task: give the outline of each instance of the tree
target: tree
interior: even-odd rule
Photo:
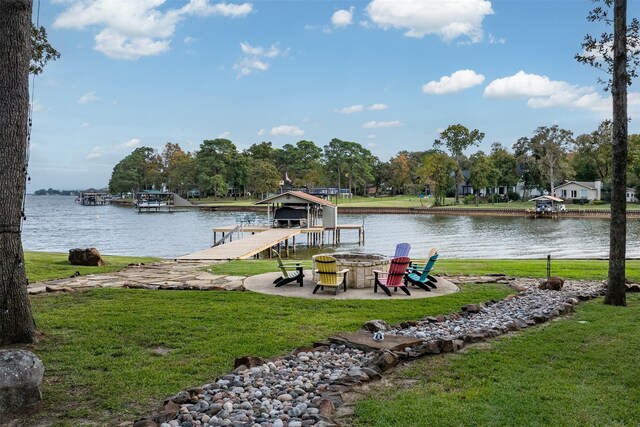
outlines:
[[[160,188],[162,184],[162,158],[155,150],[149,147],[138,147],[129,155],[115,165],[109,183],[109,188],[112,193],[118,193],[134,191],[145,189]]]
[[[498,174],[490,157],[486,156],[484,152],[480,151],[470,156],[469,182],[471,186],[473,186],[475,193],[476,206],[479,205],[479,198],[480,190],[484,188],[494,188],[497,184]]]
[[[29,65],[31,57],[31,24],[32,4],[31,0],[2,0],[0,4],[0,171],[0,275],[0,346],[18,343],[32,343],[36,341],[36,328],[31,309],[27,291],[27,281],[21,237],[24,195],[26,187],[26,162],[29,116]]]
[[[446,147],[456,163],[455,175],[454,179],[455,183],[455,197],[456,205],[459,201],[459,185],[462,181],[463,177],[462,172],[462,159],[464,151],[471,146],[478,145],[484,139],[485,134],[476,129],[471,131],[460,124],[451,125],[440,134],[440,138],[433,143],[434,148],[440,148],[444,145]]]
[[[502,185],[508,188],[516,186],[519,180],[517,170],[517,160],[514,154],[511,153],[499,143],[493,143],[490,155],[490,159],[496,169],[497,175],[497,180],[496,185]]]
[[[635,17],[627,27],[627,0],[603,0],[605,7],[595,7],[589,14],[587,19],[592,22],[599,21],[613,27],[613,33],[602,33],[599,41],[587,34],[582,44],[585,54],[575,56],[578,61],[605,71],[612,77],[605,84],[605,89],[611,89],[613,106],[612,139],[610,252],[609,258],[608,284],[605,299],[605,304],[620,306],[626,305],[625,285],[626,229],[626,186],[628,119],[627,110],[627,87],[636,76],[636,71],[640,62],[640,40],[639,33],[640,23]],[[610,8],[613,4],[613,20],[610,19]]]
[[[401,151],[394,157],[389,160],[388,175],[388,179],[387,184],[392,187],[392,194],[400,193],[404,193],[405,187],[411,183],[411,179],[409,161],[406,151]]]
[[[229,165],[234,158],[238,156],[237,148],[230,140],[219,138],[212,140],[204,140],[195,156],[198,173],[198,185],[204,188],[207,186],[207,180],[215,175],[222,175],[227,182],[231,182],[232,171]],[[206,181],[201,181],[201,178]]]
[[[311,187],[319,183],[322,172],[322,166],[320,162],[322,155],[322,149],[318,147],[311,141],[303,140],[297,142],[295,146],[291,144],[285,144],[282,149],[278,151],[277,160],[278,169],[283,173],[287,173],[292,182],[298,185],[304,185]]]
[[[29,67],[29,72],[34,75],[42,74],[45,65],[50,61],[56,60],[60,58],[60,54],[48,41],[46,30],[44,26],[36,27],[32,22],[31,27],[31,59]]]
[[[554,196],[555,190],[555,182],[561,179],[572,175],[572,171],[567,159],[567,152],[569,148],[573,143],[573,135],[571,131],[559,128],[556,124],[551,127],[538,127],[534,135],[529,141],[530,150],[539,165],[542,175],[548,182],[550,186],[550,194]]]
[[[440,151],[433,151],[428,154],[424,155],[421,166],[417,169],[421,180],[421,183],[429,188],[435,199],[435,206],[443,205],[447,189],[451,187],[455,182],[452,176],[452,174],[457,166],[456,162],[445,153]]]
[[[247,186],[253,193],[258,194],[267,193],[277,190],[280,179],[280,174],[273,164],[264,160],[258,160],[250,163],[248,170]]]
[[[577,137],[575,141],[576,149],[578,153],[591,159],[596,169],[598,175],[598,179],[602,180],[609,179],[611,163],[612,137],[612,121],[606,120],[599,125],[598,129],[590,134],[584,134]]]
[[[532,189],[542,187],[542,175],[538,164],[536,160],[531,154],[530,149],[529,139],[525,137],[519,139],[513,146],[514,154],[518,163],[518,167],[521,181],[523,184],[523,199],[527,199],[527,192],[531,192]]]
[[[328,183],[341,186],[347,181],[350,193],[354,192],[353,187],[364,186],[373,180],[372,172],[375,158],[368,149],[366,149],[356,142],[345,141],[335,138],[324,147],[326,175],[336,178]]]

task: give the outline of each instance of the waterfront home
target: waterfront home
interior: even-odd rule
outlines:
[[[568,181],[555,187],[555,196],[565,199],[578,199],[588,201],[601,200],[602,186],[602,182],[598,180],[597,181],[591,182]]]

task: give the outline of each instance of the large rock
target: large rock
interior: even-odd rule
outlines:
[[[39,408],[39,404],[42,398],[40,388],[44,373],[44,366],[38,357],[26,350],[5,349],[0,351],[0,424],[7,422],[14,416],[23,415],[32,413]]]
[[[105,263],[101,256],[100,252],[95,248],[87,248],[83,249],[79,248],[69,250],[68,261],[73,265],[96,266],[101,266],[105,265]]]

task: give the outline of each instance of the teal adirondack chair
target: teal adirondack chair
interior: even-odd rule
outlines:
[[[431,288],[436,288],[437,279],[429,274],[432,270],[436,261],[437,261],[439,255],[437,249],[433,248],[428,256],[427,263],[423,266],[414,264],[408,269],[404,279],[405,284],[409,283],[427,291],[431,291]]]

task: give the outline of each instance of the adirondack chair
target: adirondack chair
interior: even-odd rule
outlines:
[[[336,296],[341,285],[346,293],[347,289],[347,274],[350,269],[337,270],[337,263],[335,258],[330,256],[323,255],[315,257],[315,261],[317,268],[315,271],[317,273],[318,277],[313,293],[314,295],[319,289],[324,291],[324,287],[328,287],[335,288]],[[341,280],[339,280],[339,275],[342,275]]]
[[[277,250],[272,249],[272,254],[276,259],[279,267],[282,273],[282,275],[274,280],[275,287],[279,287],[291,282],[296,281],[301,288],[303,285],[303,280],[304,276],[303,271],[303,267],[301,263],[283,263],[283,262]]]
[[[395,252],[393,258],[404,257],[408,257],[411,247],[409,243],[400,243],[396,245]]]
[[[427,291],[432,290],[429,288],[436,288],[437,279],[429,274],[438,258],[439,255],[437,249],[433,248],[430,253],[427,259],[427,263],[423,266],[417,265],[413,265],[408,269],[404,279],[405,284],[410,283]]]
[[[374,293],[377,293],[377,288],[379,287],[389,296],[391,296],[390,288],[394,288],[395,293],[399,287],[403,291],[408,295],[411,295],[409,290],[403,280],[411,259],[405,256],[403,257],[398,257],[391,259],[390,264],[389,271],[385,272],[378,270],[373,270],[374,276]]]

